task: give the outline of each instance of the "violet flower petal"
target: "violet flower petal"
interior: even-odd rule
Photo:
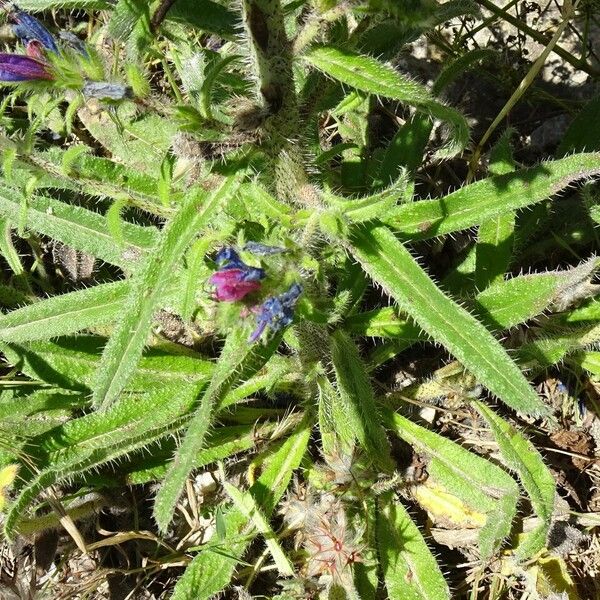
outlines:
[[[235,302],[241,300],[248,294],[256,291],[260,289],[260,282],[241,282],[231,285],[232,284],[227,284],[217,287],[215,294],[216,300],[221,301]]]
[[[15,8],[10,14],[10,18],[16,23],[13,26],[13,31],[18,38],[25,44],[33,40],[37,40],[48,50],[54,53],[58,53],[58,48],[52,35],[40,21],[31,15],[15,7]]]
[[[257,317],[257,327],[250,336],[249,343],[255,342],[262,334],[267,326],[274,332],[279,331],[292,323],[294,316],[294,309],[298,299],[303,289],[300,284],[294,283],[287,291],[277,296],[267,298],[260,307],[260,311]]]
[[[0,53],[0,81],[9,82],[15,82],[45,79],[46,80],[52,80],[54,76],[47,70],[48,66],[35,59],[28,56],[4,53]]]

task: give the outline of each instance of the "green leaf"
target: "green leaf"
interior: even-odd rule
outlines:
[[[482,290],[492,284],[503,280],[513,258],[513,252],[516,216],[514,211],[510,211],[482,223],[479,227],[476,254],[475,284],[478,289]],[[507,129],[493,147],[490,156],[489,172],[495,175],[501,175],[515,171],[516,167],[510,143],[510,138],[514,133],[512,129]]]
[[[351,251],[374,281],[380,284],[388,294],[394,298],[401,309],[410,315],[426,333],[444,346],[493,393],[513,409],[529,414],[541,415],[549,412],[519,369],[499,343],[486,328],[463,308],[456,304],[440,290],[407,250],[385,226],[374,225],[370,227],[356,228],[353,233]]]
[[[351,333],[365,336],[399,338],[403,339],[416,340],[423,338],[422,330],[409,319],[402,316],[399,312],[397,307],[386,307],[352,315],[344,321],[344,328]]]
[[[479,63],[485,61],[490,61],[498,56],[496,52],[490,48],[478,48],[466,52],[450,62],[448,65],[444,66],[435,81],[432,87],[432,92],[436,95],[441,93],[458,78],[462,76],[469,70],[474,67]]]
[[[117,245],[111,235],[104,216],[81,207],[67,204],[44,196],[33,196],[27,200],[26,219],[26,227],[63,243],[75,249],[86,252],[102,260],[129,270],[137,258],[151,247],[157,238],[157,230],[152,227],[143,227],[129,223],[122,223],[123,237],[126,245],[122,248]],[[20,192],[0,184],[0,215],[8,218],[11,222],[18,223],[23,199]]]
[[[503,330],[525,322],[557,304],[580,286],[584,286],[589,280],[596,264],[592,261],[566,271],[559,271],[518,276],[492,285],[477,295],[473,302],[473,309],[479,318],[492,329]],[[400,312],[397,307],[385,307],[350,316],[344,322],[346,328],[349,332],[360,335],[414,340],[427,339],[418,326]]]
[[[392,183],[389,187],[374,194],[355,199],[350,199],[343,197],[337,196],[329,192],[324,192],[324,197],[327,203],[342,214],[346,218],[355,223],[364,222],[385,217],[395,206],[399,202],[411,200],[405,196],[408,185],[407,177],[402,173],[396,181]]]
[[[469,451],[452,441],[426,429],[400,415],[386,409],[382,413],[387,425],[409,444],[431,458],[427,467],[430,478],[441,485],[473,509],[486,514],[486,522],[479,534],[479,545],[482,556],[487,559],[497,550],[510,532],[513,520],[516,514],[519,491],[516,482],[499,467]]]
[[[437,563],[421,534],[404,507],[394,499],[394,493],[388,492],[380,497],[377,519],[377,533],[380,561],[389,600],[442,600],[451,598],[450,591]]]
[[[248,345],[247,332],[242,328],[234,329],[229,335],[218,361],[208,388],[200,400],[198,408],[194,416],[156,497],[154,509],[154,516],[160,529],[165,531],[170,523],[177,501],[185,484],[186,479],[194,467],[194,460],[204,445],[207,432],[211,424],[214,410],[237,383],[248,379],[261,369],[275,351],[281,340],[281,335],[275,336],[265,347],[257,345]]]
[[[479,226],[476,255],[475,283],[477,288],[482,290],[492,284],[503,280],[513,255],[515,216],[514,212],[509,212],[484,222]]]
[[[494,176],[468,185],[444,197],[399,205],[385,222],[402,236],[411,239],[425,239],[469,228],[511,211],[529,206],[548,198],[567,188],[575,181],[600,175],[600,153],[585,153],[573,155],[559,160],[545,162],[537,166],[502,175]]]
[[[156,245],[140,269],[132,278],[130,292],[124,305],[123,314],[104,351],[102,361],[99,367],[93,398],[94,405],[104,407],[114,402],[126,384],[140,357],[152,324],[153,315],[159,306],[173,272],[193,238],[215,217],[218,211],[232,199],[237,190],[241,177],[235,175],[224,180],[220,187],[208,195],[196,192],[188,195],[177,212],[164,228]]]
[[[205,448],[201,450],[195,460],[196,469],[216,462],[229,458],[236,454],[253,449],[259,440],[269,439],[278,423],[269,423],[257,426],[255,422],[249,424],[232,426],[220,426],[208,433]],[[176,449],[175,440],[163,440],[158,447],[150,449],[150,454],[136,457],[124,464],[119,464],[118,472],[128,484],[135,485],[142,484],[163,479]],[[106,481],[103,485],[121,485],[123,480],[116,480],[112,476],[111,481]]]
[[[80,335],[64,337],[52,342],[48,341],[5,345],[3,351],[10,363],[18,366],[19,370],[30,377],[60,388],[91,392],[94,381],[95,372],[100,361],[102,349],[105,344],[105,337]],[[182,353],[177,346],[175,351],[170,347],[166,348],[158,346],[146,350],[127,386],[128,391],[146,392],[155,387],[164,387],[173,384],[207,381],[212,371],[212,363],[201,356],[190,351]]]
[[[596,377],[600,376],[600,352],[596,351],[583,351],[575,354],[571,359],[571,360]]]
[[[12,236],[12,228],[10,222],[4,219],[0,219],[0,255],[4,258],[15,275],[20,276],[24,274],[25,270],[21,262],[20,256],[13,243]]]
[[[289,559],[286,555],[278,541],[276,536],[267,519],[262,513],[254,498],[250,492],[242,492],[229,483],[225,481],[223,485],[226,492],[233,501],[238,510],[248,519],[252,521],[257,530],[264,538],[280,575],[290,577],[294,575],[294,569]]]
[[[18,7],[29,12],[38,12],[56,9],[71,9],[94,10],[102,10],[110,8],[111,4],[108,0],[21,0]]]
[[[424,152],[431,133],[432,127],[431,121],[426,115],[416,114],[400,127],[392,139],[384,154],[377,176],[372,184],[375,189],[388,185],[399,176],[403,168],[412,173],[421,165]],[[407,191],[412,191],[414,185],[410,185]]]
[[[102,413],[98,412],[73,420],[32,441],[32,449],[48,466],[30,479],[11,506],[5,522],[5,533],[8,539],[12,539],[25,509],[45,489],[54,484],[131,453],[162,437],[176,433],[190,419],[187,415],[198,393],[199,384],[164,387],[142,396],[126,397]]]
[[[250,215],[257,219],[262,216],[266,216],[278,223],[287,224],[291,223],[290,213],[291,213],[290,207],[276,199],[261,186],[256,182],[244,184],[240,187],[240,195]]]
[[[200,10],[195,0],[177,0],[167,14],[167,19],[191,25],[203,31],[215,33],[226,38],[231,39],[235,37],[238,20],[238,15],[219,3],[208,0],[202,0],[202,5]]]
[[[252,536],[241,537],[240,533],[249,521],[239,509],[233,507],[228,509],[223,518],[226,526],[226,540],[211,540],[193,560],[177,583],[171,600],[207,600],[224,589],[230,582],[237,563],[252,540]],[[250,489],[251,493],[265,516],[269,518],[289,484],[293,471],[298,467],[306,452],[312,426],[312,419],[308,415],[290,437],[267,459],[265,468],[260,476]]]
[[[518,557],[524,560],[533,556],[545,547],[547,537],[551,523],[554,507],[556,488],[554,477],[544,463],[540,454],[532,443],[530,442],[510,424],[481,402],[473,402],[477,409],[487,422],[496,440],[503,458],[506,462],[507,466],[516,472],[531,501],[532,506],[537,516],[541,522],[534,530],[526,534],[525,539],[519,543],[516,552]]]
[[[573,121],[562,138],[562,140],[556,152],[556,156],[563,156],[572,152],[580,152],[594,150],[600,150],[600,96],[596,96],[585,105]]]
[[[371,459],[380,469],[389,472],[393,469],[393,463],[390,456],[390,448],[385,431],[381,426],[370,381],[355,345],[345,332],[338,330],[331,335],[331,355],[339,394],[343,404],[343,410],[356,437]]]
[[[50,338],[72,333],[113,320],[120,314],[129,286],[127,280],[112,283],[102,284],[89,288],[52,297],[0,316],[0,340],[7,342],[23,342]]]
[[[446,122],[451,129],[451,140],[446,147],[438,150],[437,157],[450,156],[458,153],[465,148],[469,140],[469,130],[465,119],[460,113],[436,100],[424,86],[403,76],[392,67],[382,63],[371,57],[359,55],[349,51],[327,46],[310,48],[303,57],[307,62],[337,80],[365,92],[398,100],[414,106],[432,116]]]

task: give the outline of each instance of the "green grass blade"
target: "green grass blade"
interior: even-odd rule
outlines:
[[[411,239],[425,239],[469,228],[508,212],[530,206],[554,195],[565,189],[574,182],[583,179],[600,175],[600,153],[585,153],[574,155],[561,159],[543,163],[537,166],[506,174],[491,177],[468,185],[440,198],[415,202],[398,206],[386,222],[402,236]]]
[[[0,341],[20,343],[35,340],[46,339],[76,332],[94,326],[109,322],[119,315],[129,287],[128,282],[121,281],[113,283],[102,284],[89,288],[56,296],[16,310],[0,316]]]
[[[404,507],[400,503],[395,501],[393,493],[388,492],[382,496],[379,502],[379,511],[377,517],[377,533],[380,561],[389,600],[442,600],[451,598],[450,591],[437,563],[421,534]]]
[[[382,63],[371,57],[332,47],[321,46],[310,48],[303,57],[308,63],[336,80],[368,93],[395,99],[416,107],[432,116],[445,122],[451,130],[450,140],[446,147],[437,152],[438,157],[455,155],[467,146],[469,139],[469,130],[465,118],[457,111],[437,101],[423,85],[403,76],[390,66]]]
[[[171,600],[207,600],[220,592],[229,584],[235,570],[237,562],[243,555],[253,536],[240,536],[248,521],[244,514],[233,506],[225,512],[226,537],[222,544],[218,541],[210,542],[193,560],[177,583]],[[312,420],[308,415],[292,434],[266,462],[266,467],[250,491],[265,516],[269,518],[290,482],[293,471],[297,469],[306,452],[312,426]],[[212,552],[211,548],[222,550],[218,553]]]
[[[530,499],[532,507],[541,522],[533,531],[527,533],[523,541],[519,543],[516,552],[520,559],[528,559],[544,548],[551,523],[554,507],[556,488],[554,477],[544,463],[540,454],[533,444],[529,441],[510,424],[481,402],[474,402],[475,406],[487,422],[498,444],[501,453],[508,467],[515,471]]]
[[[220,187],[207,196],[202,194],[191,194],[186,198],[176,214],[166,225],[155,247],[145,261],[141,269],[132,279],[130,292],[123,309],[123,317],[119,322],[105,349],[94,389],[93,401],[94,405],[104,407],[114,402],[126,384],[140,357],[151,327],[153,316],[159,306],[173,272],[188,246],[194,238],[235,194],[242,178],[238,175],[224,180]]]
[[[375,225],[370,227],[356,228],[353,233],[351,251],[374,281],[380,284],[388,294],[394,298],[401,309],[411,316],[426,333],[443,345],[494,394],[515,410],[529,414],[541,415],[547,413],[547,409],[540,400],[519,369],[499,343],[485,327],[464,309],[455,303],[440,290],[407,250],[385,226]]]

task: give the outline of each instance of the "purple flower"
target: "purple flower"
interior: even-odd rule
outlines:
[[[213,274],[208,281],[216,287],[215,299],[219,301],[227,301],[234,302],[242,299],[248,294],[260,289],[260,281],[265,277],[265,273],[264,269],[248,266],[240,258],[237,252],[232,247],[225,247],[218,252],[215,261],[219,266],[219,270]]]
[[[54,38],[41,22],[31,15],[19,9],[14,5],[9,15],[10,19],[14,22],[13,31],[18,38],[25,44],[33,40],[39,41],[46,49],[54,53],[58,53],[58,48]]]
[[[52,80],[53,76],[48,70],[48,66],[40,61],[28,56],[4,53],[0,53],[0,82],[17,82],[37,80]]]
[[[249,339],[249,343],[253,343],[258,340],[268,326],[273,332],[277,332],[290,324],[293,320],[293,312],[298,299],[302,292],[302,286],[298,283],[293,283],[288,291],[276,296],[267,298],[260,307],[260,311],[257,316],[257,326]]]

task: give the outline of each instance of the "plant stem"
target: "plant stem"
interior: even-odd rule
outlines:
[[[475,148],[469,166],[469,173],[466,181],[472,180],[478,167],[479,160],[483,147],[497,127],[515,105],[521,98],[537,76],[549,55],[562,35],[574,13],[577,3],[573,6],[566,0],[563,5],[566,9],[565,14],[555,33],[514,92],[488,128]]]
[[[498,7],[495,3],[490,0],[477,0],[478,3],[497,16],[521,30],[537,42],[542,45],[548,46],[551,42],[545,35],[528,26],[520,20],[509,13],[503,8]],[[577,69],[582,70],[592,76],[596,76],[600,75],[600,71],[587,63],[586,61],[575,58],[572,54],[560,46],[554,44],[553,51],[560,57]]]

